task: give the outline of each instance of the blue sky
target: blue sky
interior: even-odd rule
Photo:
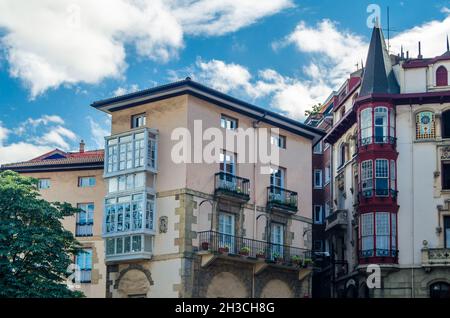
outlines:
[[[359,1],[221,0],[159,0],[135,2],[124,0],[43,0],[36,4],[23,3],[13,0],[0,0],[0,163],[29,159],[55,147],[65,150],[75,150],[80,139],[84,139],[90,149],[102,147],[102,136],[109,132],[108,117],[89,106],[93,101],[169,82],[189,76],[205,84],[263,107],[267,107],[299,120],[303,119],[304,110],[316,103],[322,101],[335,89],[365,56],[371,31],[366,25],[368,4],[375,3],[382,9],[381,24],[386,28],[386,6],[390,5],[392,34],[391,51],[397,53],[401,44],[413,55],[417,56],[417,41],[421,39],[424,56],[435,56],[445,52],[445,35],[450,32],[450,1],[425,2],[420,0],[388,1]]]

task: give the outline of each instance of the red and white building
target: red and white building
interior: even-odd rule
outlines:
[[[420,50],[417,58],[405,57],[403,53],[389,56],[381,28],[375,27],[373,31],[365,67],[352,74],[337,93],[333,109],[333,125],[322,142],[331,145],[331,212],[325,219],[325,230],[329,247],[332,278],[332,297],[450,297],[450,88],[449,84],[450,56],[449,46],[443,55],[432,58],[422,58]],[[380,288],[374,288],[366,282],[370,274],[367,270],[370,264],[378,264],[380,269]]]

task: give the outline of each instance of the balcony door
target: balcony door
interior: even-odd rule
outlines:
[[[271,197],[271,201],[276,201],[283,202],[286,200],[283,196],[284,192],[281,190],[284,189],[285,183],[285,170],[281,168],[277,167],[279,168],[275,168],[271,169],[270,184],[272,188],[270,193]]]
[[[273,244],[272,251],[272,257],[274,258],[279,257],[283,257],[283,252],[284,252],[283,248],[284,240],[284,226],[281,224],[274,223],[272,224],[271,233],[271,243]]]
[[[223,151],[220,155],[220,172],[223,172],[220,176],[220,188],[229,190],[234,191],[236,187],[236,181],[234,177],[236,173],[236,154],[224,151]]]
[[[445,216],[444,219],[444,230],[445,248],[446,248],[450,249],[450,216]]]
[[[220,212],[219,215],[219,247],[228,247],[230,253],[235,253],[235,241],[234,243],[235,235],[235,215],[233,214]]]

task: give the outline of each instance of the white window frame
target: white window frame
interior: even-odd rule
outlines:
[[[372,108],[369,107],[362,110],[360,114],[361,118],[361,125],[360,129],[361,135],[361,143],[362,145],[371,144],[372,142],[372,134],[373,117]]]
[[[142,113],[140,114],[132,115],[131,118],[131,127],[132,129],[144,127],[146,126],[146,113]]]
[[[313,151],[314,154],[322,154],[323,152],[322,141],[319,142],[314,146]]]
[[[236,130],[238,127],[238,119],[222,114],[221,116],[220,125],[222,128],[230,130]]]
[[[323,177],[322,170],[320,169],[315,169],[314,172],[314,188],[317,189],[322,189],[323,185]],[[316,175],[319,174],[320,176],[319,180],[320,180],[319,184],[317,183],[316,182]]]
[[[389,110],[387,107],[383,106],[378,106],[374,108],[374,118],[373,122],[374,128],[374,139],[375,143],[385,143],[387,142],[388,134],[388,126]],[[377,136],[376,132],[378,127],[381,127],[383,132],[381,136]],[[376,118],[383,118],[383,122],[381,125],[376,123]],[[377,142],[377,138],[381,138],[381,142],[379,139]]]
[[[361,236],[361,252],[373,250],[374,248],[374,214],[375,213],[371,212],[369,213],[365,213],[360,216],[361,220],[360,232]],[[374,253],[372,253],[372,256],[374,256]]]
[[[384,159],[382,158],[380,159],[375,159],[375,188],[376,196],[383,197],[385,197],[389,195],[389,168],[390,164],[388,159]],[[379,180],[385,180],[386,184],[386,189],[378,189],[377,184],[378,179]],[[386,190],[386,194],[377,194],[377,190]],[[380,167],[379,163],[383,162],[385,167]]]
[[[94,176],[80,176],[82,177],[78,177],[78,187],[83,188],[90,187],[94,187],[96,184],[96,177]],[[86,181],[87,179],[87,184],[83,184],[84,182],[82,181]],[[93,182],[90,181],[94,180],[93,181]]]
[[[49,189],[51,186],[51,179],[49,178],[42,178],[38,180],[38,189],[42,190]]]
[[[286,137],[282,135],[271,135],[271,144],[276,146],[281,149],[286,149]]]
[[[373,180],[373,160],[366,160],[361,162],[361,190],[363,191],[367,191],[369,190],[373,191],[374,187]]]
[[[317,224],[323,224],[323,206],[321,205],[314,205],[313,207],[314,219],[314,223]]]

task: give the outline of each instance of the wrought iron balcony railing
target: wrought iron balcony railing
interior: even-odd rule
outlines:
[[[297,192],[292,191],[279,187],[275,186],[271,186],[267,188],[267,204],[269,209],[276,208],[283,210],[290,210],[288,211],[296,212],[298,208],[298,196]]]
[[[223,172],[215,173],[215,195],[223,195],[240,198],[246,201],[250,200],[249,192],[250,194],[250,180],[227,173]]]
[[[397,141],[397,138],[390,136],[370,136],[372,137],[368,137],[359,139],[359,147],[362,147],[367,146],[371,144],[389,144],[395,146]]]
[[[277,244],[224,234],[214,231],[206,231],[198,233],[199,245],[199,250],[207,251],[215,253],[223,253],[246,256],[250,258],[261,259],[270,262],[276,262],[291,265],[299,265],[311,262],[311,251],[301,248]]]

